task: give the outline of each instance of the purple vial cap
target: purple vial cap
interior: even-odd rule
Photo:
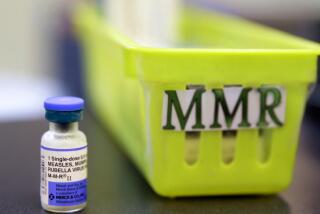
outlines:
[[[46,110],[55,111],[78,111],[83,109],[84,107],[84,100],[78,97],[66,96],[60,96],[58,97],[53,97],[46,99],[44,103],[44,107]]]

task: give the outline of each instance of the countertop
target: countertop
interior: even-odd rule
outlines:
[[[263,196],[198,197],[170,199],[161,197],[154,193],[141,175],[118,146],[114,143],[115,139],[109,134],[108,130],[101,126],[92,114],[86,114],[84,119],[81,123],[80,127],[87,135],[89,146],[89,163],[88,206],[82,213],[117,213],[121,214],[130,213],[142,214],[147,213],[233,213],[305,213],[320,213],[320,141],[320,117],[317,113],[318,109],[308,109],[302,127],[301,137],[294,176],[294,181],[288,190],[277,195]],[[39,148],[41,135],[47,130],[48,123],[44,120],[37,120],[20,122],[0,123],[0,213],[21,213],[26,214],[47,213],[41,209],[39,193]]]

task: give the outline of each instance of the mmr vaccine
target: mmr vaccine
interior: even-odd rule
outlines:
[[[78,125],[78,121],[82,119],[82,112],[84,108],[84,100],[77,97],[53,97],[45,100],[44,105],[46,118],[49,122],[49,130],[42,136],[41,143],[41,181],[40,188],[41,204],[43,208],[48,211],[61,213],[74,212],[84,209],[87,202],[87,141],[84,133],[79,130]]]

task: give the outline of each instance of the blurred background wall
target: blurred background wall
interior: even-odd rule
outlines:
[[[306,38],[312,39],[316,41],[320,41],[319,35],[320,27],[320,0],[266,0],[240,0],[236,1],[230,0],[188,0],[186,1],[192,4],[196,4],[200,6],[220,10],[231,13],[275,27]]]
[[[42,101],[45,97],[62,94],[65,89],[59,80],[58,64],[59,50],[59,39],[63,33],[62,25],[64,16],[72,6],[74,1],[56,0],[25,0],[21,1],[17,0],[1,1],[0,12],[0,98],[2,103],[0,106],[0,120],[12,120],[24,118],[34,118],[42,115]]]
[[[320,1],[316,0],[260,0],[236,0],[238,1],[230,0],[195,0],[203,5],[208,4],[216,5],[216,7],[225,8],[235,11],[239,14],[247,17],[263,19],[268,20],[310,20],[319,19],[320,15]]]
[[[0,13],[0,97],[2,103],[0,107],[0,121],[7,121],[21,119],[37,118],[43,116],[42,103],[44,97],[60,95],[82,95],[83,91],[81,87],[81,50],[73,34],[70,22],[70,14],[75,3],[81,2],[74,0],[12,0],[1,2]],[[316,41],[320,41],[320,0],[236,0],[186,0],[186,3],[209,9],[215,9],[242,16]],[[103,5],[104,0],[97,0],[97,5]]]

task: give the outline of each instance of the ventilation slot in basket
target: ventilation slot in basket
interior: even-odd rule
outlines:
[[[185,135],[185,160],[188,165],[192,165],[196,163],[198,159],[199,151],[200,133],[201,132],[195,131],[191,132],[186,132]],[[187,89],[197,90],[198,89],[203,89],[205,88],[204,85],[187,85],[186,88]]]
[[[234,160],[236,143],[237,131],[235,130],[230,130],[226,131],[223,131],[222,134],[222,161],[226,164],[231,164]],[[244,87],[241,85],[236,84],[232,85],[224,85],[224,88],[237,87]]]
[[[233,162],[234,158],[235,152],[236,143],[237,131],[223,131],[222,134],[223,134],[222,145],[222,159],[225,164],[229,164]]]
[[[270,156],[271,146],[272,130],[263,129],[259,129],[259,136],[258,153],[258,158],[261,163],[266,163],[268,160]]]
[[[198,159],[199,149],[200,132],[186,132],[185,145],[185,160],[188,165],[192,165],[196,163]]]

